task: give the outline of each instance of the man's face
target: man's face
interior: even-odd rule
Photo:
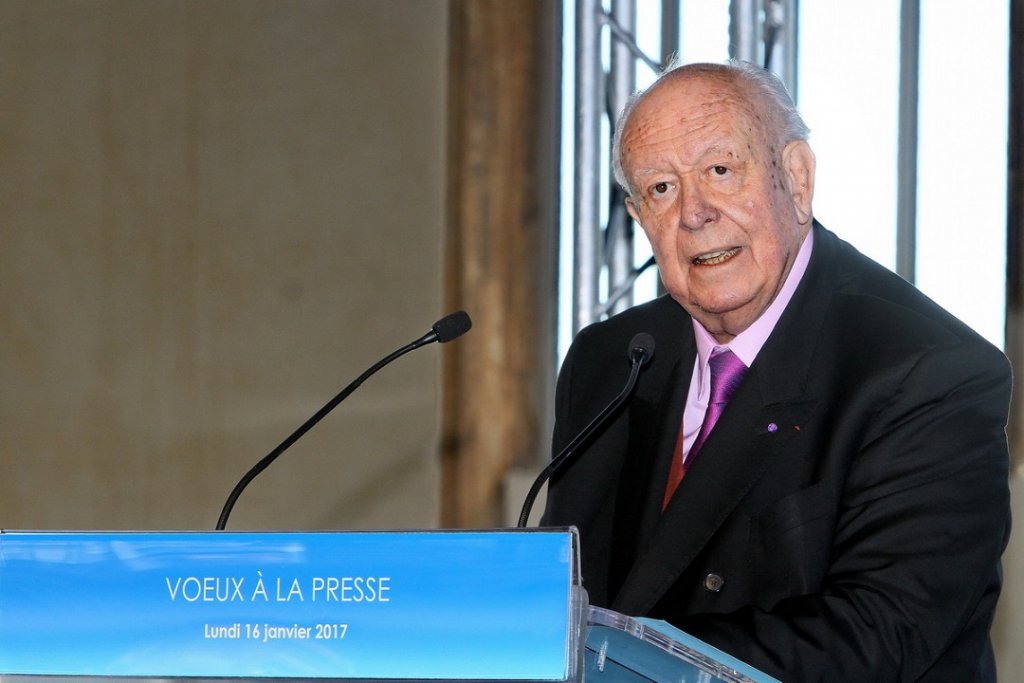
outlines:
[[[652,245],[664,284],[671,296],[723,344],[743,331],[767,309],[785,280],[811,222],[810,202],[813,189],[814,157],[805,142],[793,142],[780,150],[765,111],[719,74],[674,74],[666,77],[642,97],[629,118],[621,140],[622,167],[632,192],[627,204],[630,214],[640,223]]]

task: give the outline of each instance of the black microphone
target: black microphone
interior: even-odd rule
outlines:
[[[345,388],[248,471],[236,485],[225,503],[216,527],[218,531],[224,529],[234,504],[248,484],[285,451],[363,383],[366,379],[397,358],[411,351],[435,342],[446,343],[466,333],[472,325],[469,315],[463,310],[450,314],[436,322],[428,333],[418,339],[403,346],[376,363]]]
[[[581,431],[554,457],[536,479],[527,495],[517,524],[517,528],[525,528],[534,502],[543,484],[560,468],[579,452],[579,447],[610,419],[632,394],[641,368],[654,355],[655,341],[650,334],[642,332],[635,335],[630,342],[628,356],[631,363],[631,370],[626,383],[621,392]]]

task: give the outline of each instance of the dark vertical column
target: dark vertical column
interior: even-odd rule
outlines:
[[[1024,209],[1024,0],[1011,0],[1010,14],[1008,150],[1007,230],[1006,350],[1016,370],[1016,380],[1008,431],[1013,461],[1018,465],[1022,462],[1018,450],[1022,433],[1021,407],[1024,396],[1024,323],[1022,319],[1022,306],[1024,300]]]

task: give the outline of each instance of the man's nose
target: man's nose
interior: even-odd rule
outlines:
[[[681,184],[679,198],[679,217],[680,227],[689,230],[698,230],[710,223],[717,221],[720,214],[698,183],[692,179]]]

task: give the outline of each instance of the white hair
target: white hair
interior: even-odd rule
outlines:
[[[798,111],[784,83],[772,72],[745,61],[733,60],[725,64],[705,63],[682,64],[675,60],[666,67],[651,86],[632,95],[618,117],[613,135],[611,156],[614,178],[627,193],[631,191],[622,166],[621,147],[622,135],[629,118],[642,96],[667,76],[681,70],[698,74],[715,74],[731,76],[739,83],[750,89],[768,108],[768,120],[775,122],[780,149],[794,140],[808,140],[809,130]]]

